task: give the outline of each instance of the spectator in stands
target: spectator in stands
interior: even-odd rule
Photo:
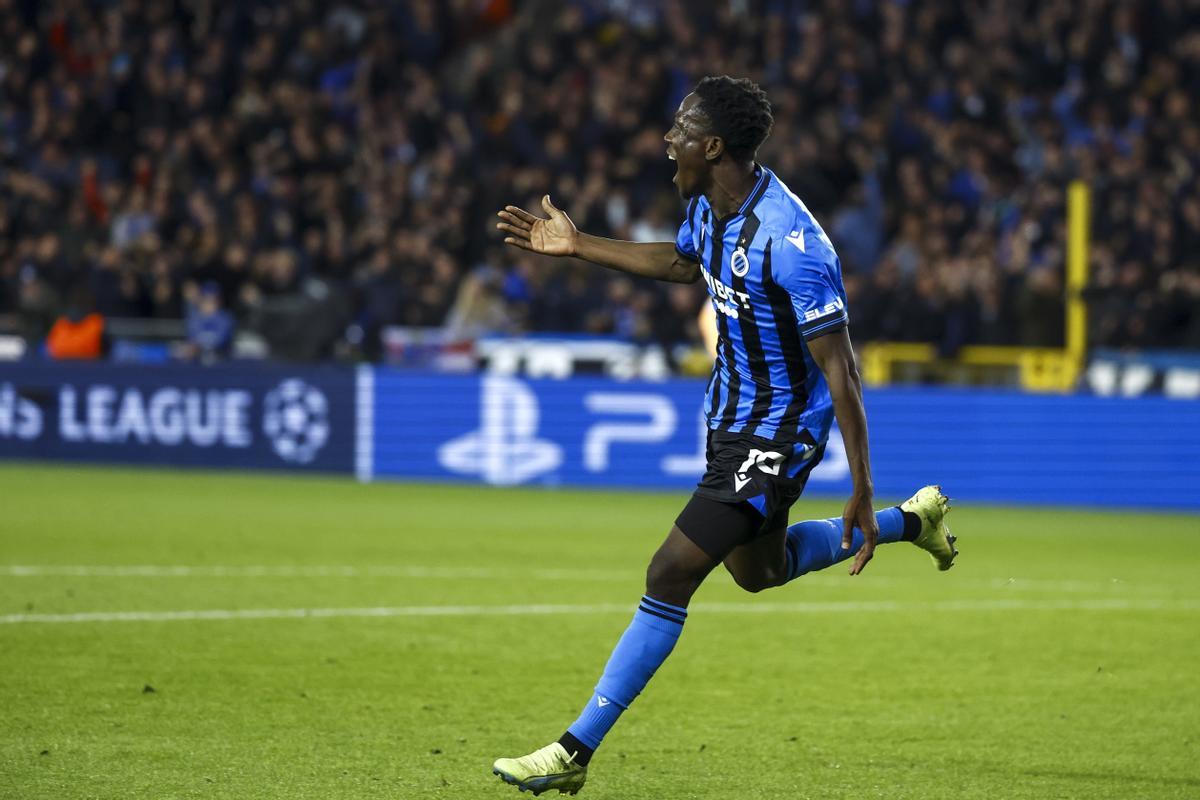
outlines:
[[[465,341],[485,336],[512,332],[511,319],[503,298],[503,278],[494,268],[483,266],[461,283],[458,293],[445,324],[449,341]]]
[[[55,321],[46,338],[46,354],[54,360],[98,360],[107,353],[106,327],[103,315],[94,310],[94,302],[87,287],[79,286],[73,290],[64,311]]]
[[[60,306],[57,294],[49,282],[40,275],[36,265],[26,263],[19,272],[16,306],[18,320],[17,333],[24,339],[27,352],[35,352],[42,345],[58,317]]]
[[[187,307],[187,337],[186,354],[189,359],[210,363],[229,356],[232,350],[235,328],[233,317],[222,306],[220,287],[213,281],[198,287],[190,283],[184,293],[189,295]]]

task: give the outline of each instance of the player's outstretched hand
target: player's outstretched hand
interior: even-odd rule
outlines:
[[[872,506],[872,497],[861,495],[856,492],[849,500],[844,508],[843,519],[844,528],[842,548],[848,550],[852,545],[854,527],[858,528],[863,532],[864,541],[857,553],[849,572],[852,576],[861,573],[873,556],[879,533],[877,521]]]
[[[542,198],[542,206],[548,218],[538,217],[511,204],[497,214],[502,221],[495,226],[506,233],[504,243],[542,254],[558,256],[575,255],[578,236],[576,227],[567,214],[553,205],[548,194]]]

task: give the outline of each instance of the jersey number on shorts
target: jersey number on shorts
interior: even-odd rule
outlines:
[[[748,471],[755,466],[761,471],[778,477],[780,469],[780,465],[784,459],[784,455],[773,451],[763,451],[756,449],[750,449],[747,457],[734,475],[735,491],[740,491],[749,480]]]

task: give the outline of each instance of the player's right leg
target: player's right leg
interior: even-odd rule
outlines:
[[[937,486],[925,486],[901,505],[877,512],[876,517],[880,533],[878,543],[908,541],[929,552],[939,570],[949,570],[958,552],[954,547],[955,540],[943,521],[949,510],[948,499]],[[785,542],[787,564],[785,582],[828,567],[852,557],[864,542],[863,533],[855,527],[851,547],[842,550],[843,520],[839,517],[804,521],[788,527]]]
[[[949,499],[943,493],[940,486],[926,486],[921,489],[908,500],[901,504],[900,508],[903,512],[916,514],[921,519],[921,528],[913,543],[928,552],[939,570],[944,571],[951,568],[958,553],[955,546],[956,537],[952,535],[945,523],[945,516],[950,512]]]
[[[842,549],[843,521],[838,517],[821,520],[808,520],[786,527],[786,516],[773,515],[764,525],[760,534],[732,550],[724,560],[723,564],[739,586],[751,593],[782,585],[802,575],[824,569],[852,557],[863,544],[863,534],[856,527],[850,549]],[[955,540],[943,520],[949,511],[948,500],[938,486],[926,486],[899,506],[876,512],[880,544],[908,541],[929,552],[939,570],[949,570],[956,555]]]
[[[755,592],[782,585],[804,574],[829,567],[853,555],[862,544],[862,533],[856,529],[854,544],[848,551],[841,548],[843,530],[841,518],[806,521],[787,527],[785,514],[766,522],[760,534],[732,551],[724,560],[724,565],[737,584],[746,591]],[[876,513],[879,530],[879,544],[902,540],[906,534],[915,539],[920,529],[919,518],[912,514],[904,514],[897,506]]]

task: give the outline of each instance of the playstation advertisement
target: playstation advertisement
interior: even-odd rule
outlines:
[[[605,377],[529,378],[511,374],[457,375],[363,366],[299,367],[240,363],[205,368],[24,362],[0,365],[0,458],[79,461],[354,474],[360,481],[389,480],[690,491],[704,471],[707,430],[702,414],[703,380],[617,380]],[[917,486],[953,474],[957,498],[985,501],[1006,498],[1027,503],[1174,508],[1196,508],[1200,498],[1193,489],[1200,481],[1200,405],[1163,398],[1108,398],[1085,395],[1029,395],[995,389],[870,388],[865,393],[876,495],[902,499]],[[850,473],[840,434],[834,427],[822,462],[810,473],[807,496],[844,497],[850,490]]]

